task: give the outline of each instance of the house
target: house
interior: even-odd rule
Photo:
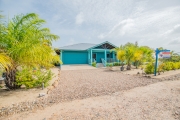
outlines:
[[[67,46],[61,47],[60,48],[60,59],[62,60],[63,64],[92,64],[92,62],[101,63],[103,63],[105,67],[105,63],[108,62],[113,62],[117,61],[116,59],[116,55],[114,51],[109,51],[112,49],[116,47],[116,46],[111,43],[107,41],[99,44],[81,43]]]

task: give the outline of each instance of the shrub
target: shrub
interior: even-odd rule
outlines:
[[[96,67],[96,62],[93,62],[92,65],[94,67]]]
[[[172,70],[172,63],[170,62],[165,62],[164,65],[165,63],[164,69],[167,71]]]
[[[158,69],[159,70],[157,70],[160,75],[160,72],[164,72],[165,71],[164,66],[165,68],[165,64],[164,63],[160,63],[162,64],[159,64]]]
[[[106,63],[106,67],[113,67],[113,63]]]
[[[175,69],[178,69],[178,62],[176,62],[175,65]]]
[[[44,87],[48,86],[49,85],[48,82],[52,79],[52,75],[53,75],[51,71],[50,70],[48,71],[40,69],[37,69],[33,70],[32,68],[23,68],[22,70],[17,72],[16,79],[16,84],[22,86],[20,85],[25,85],[27,89],[28,88],[41,87],[42,85],[42,83],[44,83]]]
[[[174,70],[178,69],[178,66],[176,62],[170,62],[172,70]]]
[[[148,63],[145,68],[145,72],[146,74],[150,74],[154,73],[154,64],[152,63]]]
[[[178,69],[180,69],[180,62],[177,62]]]
[[[109,63],[109,67],[113,67],[113,63]]]
[[[120,63],[118,62],[114,62],[113,65],[116,66],[120,66]]]

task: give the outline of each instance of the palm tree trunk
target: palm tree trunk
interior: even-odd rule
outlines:
[[[16,75],[17,69],[15,68],[12,69],[12,68],[8,70],[6,70],[6,74],[5,81],[6,87],[8,87],[10,89],[16,89],[20,87],[21,86],[19,86],[15,84],[16,80]]]
[[[127,70],[131,70],[131,67],[130,60],[128,60],[127,65]]]

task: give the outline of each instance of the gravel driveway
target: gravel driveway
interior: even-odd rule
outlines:
[[[113,72],[106,69],[95,69],[93,70],[77,70],[61,71],[61,76],[60,80],[59,85],[52,93],[50,97],[54,96],[59,97],[58,102],[69,101],[76,99],[83,99],[85,98],[98,96],[110,94],[120,91],[127,90],[137,87],[144,86],[161,81],[163,80],[159,79],[153,79],[140,76],[137,76],[127,75],[117,72]]]
[[[172,82],[172,80],[179,80],[180,74],[175,75],[160,79],[155,79],[134,75],[126,75],[119,72],[115,72],[104,69],[90,69],[88,70],[73,70],[61,71],[60,80],[58,86],[46,97],[32,103],[29,107],[29,105],[24,109],[36,108],[32,110],[41,109],[47,108],[48,111],[41,111],[42,115],[38,113],[32,116],[28,116],[29,112],[25,114],[20,114],[16,116],[26,116],[27,119],[30,119],[36,115],[42,118],[43,117],[47,118],[51,116],[53,120],[54,119],[62,118],[70,116],[76,119],[76,116],[80,116],[80,120],[85,118],[83,116],[87,117],[91,114],[90,118],[95,117],[95,119],[101,119],[107,116],[103,115],[109,115],[108,113],[114,114],[117,110],[121,111],[117,113],[118,116],[115,115],[115,118],[117,119],[119,115],[123,119],[129,118],[128,116],[132,111],[135,116],[139,114],[144,115],[144,111],[147,116],[152,112],[154,116],[159,110],[162,110],[165,115],[167,113],[163,111],[165,109],[169,115],[168,117],[171,118],[172,114],[176,117],[172,117],[174,118],[179,118],[180,112],[180,108],[179,104],[180,98],[179,88],[180,83],[175,81]],[[90,101],[81,103],[88,105],[87,107],[82,109],[77,106],[77,110],[73,108],[77,101],[86,101],[87,97]],[[167,88],[166,84],[162,86],[160,81],[168,81],[167,86],[170,82],[174,83],[171,87]],[[62,112],[56,112],[58,111],[47,106],[53,106]],[[18,109],[18,106],[24,106],[25,102],[15,107],[13,109]],[[100,104],[100,108],[94,109],[98,104]],[[54,113],[58,114],[56,117],[52,117]],[[61,110],[61,106],[64,106],[65,110]],[[114,96],[118,95],[118,99],[114,98]],[[143,119],[147,117],[141,117],[137,119]],[[88,115],[83,112],[81,111],[87,111]],[[126,99],[129,94],[131,98]],[[153,87],[146,87],[152,84]],[[142,113],[141,103],[143,107],[143,111]],[[160,117],[162,117],[161,113],[158,113]],[[155,119],[156,116],[149,117]],[[110,118],[113,117],[114,115],[111,115],[110,114]],[[66,105],[67,106],[71,107],[66,109]],[[97,99],[95,98],[99,99],[95,102],[93,101]],[[153,86],[153,83],[158,84]],[[101,108],[103,105],[106,108]],[[126,116],[121,115],[121,112]],[[152,109],[148,111],[149,107]],[[175,85],[176,89],[173,89]],[[133,89],[136,89],[134,93]],[[127,92],[131,90],[133,92]],[[173,108],[176,111],[172,111]],[[134,117],[132,116],[129,117],[132,118]],[[173,102],[173,105],[170,103]],[[98,112],[100,109],[101,112]],[[150,100],[152,97],[152,101]],[[12,107],[8,108],[12,109]],[[136,111],[136,107],[138,108]],[[153,112],[154,110],[157,112]],[[72,115],[71,113],[75,113]],[[107,96],[109,97],[102,97]]]

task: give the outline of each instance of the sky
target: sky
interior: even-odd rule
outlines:
[[[123,45],[129,42],[135,43],[137,41],[139,45],[143,45],[148,46],[155,49],[155,48],[162,47],[176,52],[180,52],[180,0],[0,0],[0,11],[4,11],[1,14],[5,15],[6,18],[13,18],[15,15],[31,13],[37,13],[41,19],[47,20],[46,21],[45,27],[50,28],[51,32],[61,37],[59,40],[53,43],[53,47],[60,47],[73,44],[80,43],[91,43],[98,44],[103,42],[108,41],[117,46]]]

